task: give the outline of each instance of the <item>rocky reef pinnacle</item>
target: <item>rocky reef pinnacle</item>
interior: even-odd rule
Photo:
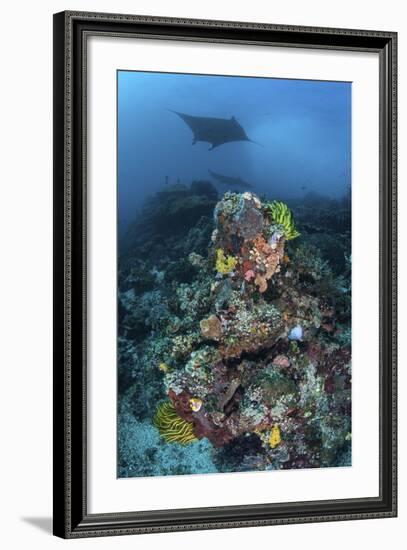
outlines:
[[[351,464],[351,337],[350,239],[346,224],[338,228],[333,212],[337,205],[300,205],[293,211],[283,202],[269,201],[251,192],[237,193],[228,192],[220,197],[208,182],[195,182],[190,186],[170,186],[152,198],[131,227],[121,250],[119,277],[119,476],[245,471],[342,466]]]
[[[338,422],[338,413],[350,405],[350,375],[348,369],[350,351],[322,344],[316,336],[330,312],[326,310],[325,298],[304,292],[285,252],[286,237],[284,224],[273,218],[273,208],[261,202],[255,194],[247,192],[242,194],[226,193],[214,210],[215,227],[206,265],[212,273],[209,300],[209,312],[199,320],[199,333],[184,361],[164,374],[164,381],[168,396],[179,416],[193,426],[193,433],[198,439],[206,438],[217,448],[231,446],[243,438],[252,437],[259,441],[251,447],[257,452],[248,452],[242,460],[256,465],[256,469],[315,466],[329,459],[322,458],[342,444],[350,430],[349,424]],[[317,422],[318,437],[312,435],[313,427]],[[290,226],[290,237],[299,233]],[[191,406],[197,400],[201,403],[198,409]],[[323,436],[324,445],[318,446],[317,441]],[[337,389],[342,397],[332,396]]]

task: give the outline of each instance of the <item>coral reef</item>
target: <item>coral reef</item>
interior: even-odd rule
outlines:
[[[195,182],[190,187],[175,185],[151,200],[130,230],[121,249],[119,280],[119,407],[124,407],[129,439],[136,430],[148,429],[158,449],[200,449],[202,464],[186,468],[155,461],[154,473],[132,461],[125,427],[120,430],[119,469],[122,475],[164,475],[172,473],[193,473],[325,467],[350,464],[351,428],[351,334],[350,241],[346,232],[336,234],[336,250],[343,250],[343,261],[332,264],[330,243],[335,234],[327,226],[326,239],[320,232],[317,246],[315,224],[330,218],[293,206],[299,230],[295,227],[293,211],[282,201],[261,200],[253,193],[226,193],[218,200],[216,190],[206,182]],[[182,213],[183,220],[171,225],[172,212]],[[165,232],[162,216],[172,230]]]
[[[148,419],[141,421],[136,418],[128,401],[125,397],[120,400],[118,423],[118,454],[119,458],[118,473],[119,477],[173,475],[189,474],[195,472],[203,472],[210,473],[219,471],[212,459],[212,447],[209,441],[204,439],[189,445],[182,445],[178,443],[167,443],[164,438],[160,436],[159,432]]]

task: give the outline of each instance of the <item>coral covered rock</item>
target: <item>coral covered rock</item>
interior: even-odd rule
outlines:
[[[147,217],[143,234],[152,236],[132,249],[120,292],[121,337],[119,349],[121,359],[120,388],[139,423],[150,417],[161,446],[211,449],[208,471],[240,471],[330,466],[348,463],[351,432],[350,269],[338,276],[314,245],[304,241],[310,236],[301,226],[301,239],[291,211],[283,202],[262,201],[253,193],[227,193],[216,203],[216,191],[205,182],[197,182],[189,188],[179,185],[164,191],[151,204],[151,220]],[[165,204],[167,218],[180,211],[186,218],[177,225],[174,239],[164,236],[160,211]],[[143,252],[148,246],[151,252],[142,270]],[[172,473],[163,465],[162,473]]]

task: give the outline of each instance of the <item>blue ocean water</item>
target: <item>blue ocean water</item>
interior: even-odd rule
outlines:
[[[351,466],[351,83],[124,71],[117,72],[118,221],[118,402],[118,477],[151,476],[345,466]],[[248,139],[227,142],[212,148],[220,134],[227,137],[227,128],[213,130],[214,118],[240,125]],[[176,113],[197,117],[208,117],[206,130],[213,129],[209,141],[196,141],[188,121]]]
[[[310,193],[316,193],[332,198],[338,198],[347,193],[351,182],[351,83],[229,76],[117,71],[118,139],[118,181],[119,223],[122,228],[134,219],[146,197],[162,189],[166,184],[185,183],[200,179],[213,181],[208,170],[229,176],[238,177],[253,184],[255,193],[278,196],[284,199],[298,198]],[[211,151],[208,143],[199,142],[192,146],[192,131],[172,110],[198,116],[228,118],[234,116],[250,138],[262,146],[246,141],[227,143]],[[220,192],[226,191],[223,185],[216,185]]]

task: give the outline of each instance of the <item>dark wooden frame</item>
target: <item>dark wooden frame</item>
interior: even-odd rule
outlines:
[[[397,475],[396,376],[396,142],[397,137],[396,116],[396,33],[358,30],[267,25],[263,24],[76,12],[63,12],[54,15],[54,535],[66,538],[252,526],[308,522],[392,517],[396,516]],[[86,43],[88,36],[101,33],[113,36],[152,36],[162,39],[253,44],[268,46],[282,45],[296,48],[315,48],[378,52],[380,61],[380,158],[371,161],[380,163],[380,382],[380,496],[376,498],[359,498],[313,502],[305,502],[100,514],[87,514],[86,415],[86,86]]]

